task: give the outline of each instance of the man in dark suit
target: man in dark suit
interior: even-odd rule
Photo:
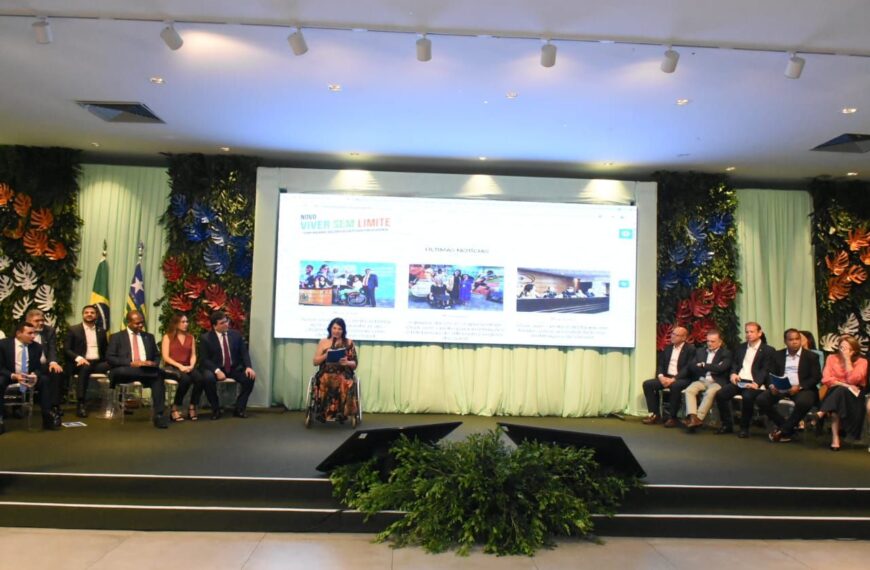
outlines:
[[[200,362],[205,383],[233,379],[240,385],[241,389],[235,404],[233,413],[234,417],[247,418],[246,409],[249,396],[253,390],[256,374],[252,366],[247,346],[239,331],[229,330],[229,320],[223,311],[215,311],[210,316],[212,330],[201,335],[200,344],[201,357]],[[212,418],[217,420],[222,415],[219,406],[213,413]]]
[[[711,329],[706,336],[706,349],[697,350],[689,371],[696,380],[689,385],[684,392],[687,410],[686,429],[691,433],[701,426],[706,415],[712,408],[716,394],[719,390],[729,382],[729,374],[732,364],[731,353],[724,347],[720,332],[716,329]],[[697,397],[702,391],[704,394],[700,407],[697,402]]]
[[[372,273],[370,268],[366,268],[364,273],[362,290],[368,305],[376,308],[376,289],[378,286],[378,277],[376,274]]]
[[[742,397],[740,429],[738,437],[748,438],[756,398],[760,395],[769,381],[769,375],[776,351],[764,341],[762,328],[757,322],[747,322],[744,328],[746,341],[739,346],[735,353],[729,382],[715,395],[722,422],[717,434],[733,433],[733,415],[730,401],[739,393]]]
[[[800,331],[791,327],[783,333],[786,348],[775,353],[771,372],[776,375],[788,377],[792,386],[787,392],[777,390],[775,386],[769,384],[767,389],[756,400],[757,407],[777,426],[777,430],[769,435],[770,441],[786,443],[790,441],[799,422],[815,404],[818,398],[817,386],[821,380],[821,368],[816,353],[802,349]],[[794,404],[792,412],[787,419],[783,419],[776,408],[776,403],[784,398],[790,398]]]
[[[42,355],[39,363],[42,371],[47,380],[45,387],[49,392],[53,412],[58,417],[62,416],[60,408],[60,395],[63,384],[63,369],[58,362],[57,339],[56,333],[54,328],[46,324],[45,316],[42,310],[34,308],[27,311],[24,320],[33,325],[35,334],[34,341],[40,344],[42,348]]]
[[[158,365],[159,353],[153,335],[144,331],[144,317],[139,311],[129,311],[126,316],[127,328],[114,334],[109,338],[106,355],[107,362],[110,366],[109,376],[112,388],[121,383],[137,381],[151,388],[154,413],[153,424],[158,428],[164,429],[168,427],[168,422],[163,413],[165,402],[164,372]]]
[[[643,390],[647,404],[649,416],[643,420],[644,424],[650,425],[658,423],[661,419],[659,404],[659,393],[665,389],[669,389],[669,418],[665,423],[665,427],[675,427],[679,424],[676,419],[682,396],[682,391],[691,383],[689,366],[695,354],[694,348],[686,342],[688,335],[687,329],[678,325],[672,329],[670,338],[671,342],[659,355],[655,378],[643,382]]]
[[[34,342],[35,330],[32,324],[26,322],[22,322],[17,325],[14,338],[7,338],[0,340],[0,395],[5,394],[6,388],[13,383],[18,383],[26,385],[38,390],[44,429],[51,430],[59,429],[59,418],[52,410],[51,390],[45,388],[49,381],[40,364],[40,360],[42,356],[42,348],[38,343]],[[3,420],[3,406],[0,404],[0,434],[5,433],[5,426]]]
[[[99,326],[97,308],[92,305],[86,305],[82,311],[82,322],[70,327],[66,335],[65,350],[69,365],[72,369],[71,374],[78,374],[77,399],[77,415],[82,418],[87,417],[86,397],[90,376],[95,373],[103,374],[109,371],[109,365],[106,361],[107,343],[107,336],[105,330]]]

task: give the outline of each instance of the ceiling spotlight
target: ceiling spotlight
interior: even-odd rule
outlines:
[[[100,143],[95,141],[90,143],[92,147],[97,148],[98,148],[102,145]]]
[[[785,71],[785,76],[790,79],[797,79],[801,76],[806,60],[798,56],[793,52],[789,52],[789,59]]]
[[[556,59],[557,49],[555,45],[551,44],[548,39],[547,42],[542,46],[541,50],[541,54],[540,63],[542,67],[549,68],[555,66]]]
[[[665,73],[673,73],[676,69],[679,60],[680,54],[669,46],[666,52],[665,50],[663,59],[660,66],[661,71]]]
[[[35,36],[36,42],[40,44],[50,44],[53,40],[53,36],[49,21],[45,17],[41,17],[31,25]]]
[[[857,112],[857,108],[850,107],[846,107],[841,110],[842,115],[843,114],[853,114]]]
[[[485,156],[479,156],[478,159],[480,161],[486,161],[487,159],[487,157]]]
[[[231,148],[227,146],[221,146],[223,147],[219,147],[219,151],[220,150],[224,152],[230,152]]]
[[[153,84],[158,85],[164,85],[165,83],[165,79],[159,76],[152,76],[154,77],[150,77],[149,81]]]
[[[340,84],[328,84],[328,88],[330,92],[339,92],[343,89],[342,88]]]
[[[737,169],[733,166],[729,166],[725,168],[725,171],[730,172],[732,172]]]
[[[676,100],[676,105],[681,106],[685,106],[689,104],[690,100],[686,98],[681,98]]]
[[[301,28],[297,27],[295,32],[289,35],[287,39],[290,46],[295,56],[300,56],[308,52],[308,47],[303,35]]]
[[[507,91],[505,95],[507,99],[512,100],[516,99],[518,97],[518,93],[515,91]]]
[[[427,62],[431,60],[432,56],[432,41],[424,34],[421,38],[416,41],[416,57],[419,62]]]
[[[858,172],[847,172],[846,175],[850,177],[853,177],[858,175]]]
[[[174,51],[180,49],[183,44],[183,40],[179,33],[176,31],[172,22],[167,22],[167,25],[163,29],[160,34],[161,37],[168,48]]]

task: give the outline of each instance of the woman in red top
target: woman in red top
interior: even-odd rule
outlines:
[[[167,377],[178,380],[178,385],[171,411],[171,421],[176,422],[184,421],[182,415],[177,408],[182,405],[184,397],[192,384],[201,385],[202,378],[196,367],[196,355],[194,337],[188,333],[189,325],[189,320],[187,316],[181,313],[174,313],[162,339],[161,354],[168,373]],[[192,399],[189,406],[188,418],[192,421],[198,420],[196,402]],[[195,388],[194,393],[198,393]]]
[[[834,451],[840,450],[840,428],[842,424],[847,436],[860,440],[864,420],[865,408],[863,395],[867,387],[868,364],[866,359],[860,356],[860,345],[857,339],[849,335],[845,335],[840,338],[838,352],[827,357],[821,381],[828,390],[821,404],[817,416],[820,423],[826,415],[831,415],[832,442],[830,448]]]

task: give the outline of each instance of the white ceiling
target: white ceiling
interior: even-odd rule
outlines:
[[[0,144],[53,145],[85,149],[89,160],[158,160],[160,152],[218,152],[225,145],[234,153],[260,156],[275,164],[328,164],[332,166],[533,172],[578,176],[644,179],[657,169],[721,171],[732,165],[736,181],[798,185],[815,176],[843,177],[851,170],[870,180],[870,154],[813,153],[809,149],[844,132],[870,134],[870,3],[866,0],[667,0],[581,0],[301,0],[295,1],[43,0],[0,2]],[[162,125],[104,123],[75,104],[78,100],[142,101],[167,123]],[[785,79],[786,51],[810,52],[801,79]],[[185,46],[171,52],[158,37],[164,19],[175,20]],[[37,14],[49,15],[54,39],[48,46],[36,44],[31,26]],[[431,33],[434,58],[425,64],[415,60],[415,31]],[[301,23],[310,52],[294,57],[286,40],[294,23]],[[539,66],[541,37],[552,37],[559,50],[555,67]],[[675,74],[659,71],[663,51],[672,42],[682,55]],[[165,85],[152,85],[151,76],[163,76]],[[341,93],[329,92],[329,83],[341,84]],[[856,114],[842,115],[842,107],[858,108]],[[691,99],[687,106],[676,106],[677,98]]]

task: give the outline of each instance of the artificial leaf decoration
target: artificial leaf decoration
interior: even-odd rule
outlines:
[[[7,256],[3,255],[0,255],[0,271],[4,271],[9,268],[12,264],[12,260]]]
[[[692,316],[692,309],[691,304],[689,299],[685,299],[678,302],[678,307],[676,312],[676,316],[678,324],[682,324],[688,321]]]
[[[47,325],[53,328],[56,328],[57,318],[55,314],[51,313],[47,313],[43,316],[45,317],[45,321]]]
[[[222,275],[226,273],[229,265],[229,256],[226,249],[213,243],[210,243],[203,254],[203,260],[206,267],[209,271],[217,275]]]
[[[849,258],[847,252],[843,251],[830,254],[825,258],[826,264],[829,270],[833,275],[838,276],[842,274],[849,266]]]
[[[12,200],[14,196],[14,192],[10,186],[6,183],[0,183],[0,206],[5,206]]]
[[[29,296],[25,295],[19,299],[13,304],[12,311],[13,318],[16,320],[22,319],[27,311],[31,305],[31,300]]]
[[[714,256],[713,252],[709,250],[703,242],[697,242],[701,245],[693,251],[693,256],[692,258],[694,267],[698,267],[704,265],[710,261]]]
[[[236,256],[233,262],[233,272],[240,277],[247,279],[252,275],[252,256],[250,252],[246,252]]]
[[[870,247],[864,247],[860,252],[859,256],[862,263],[866,265],[870,266]]]
[[[200,328],[206,331],[210,331],[212,327],[210,320],[210,313],[206,307],[201,306],[199,310],[196,315],[196,321]]]
[[[689,338],[691,343],[700,344],[705,342],[707,333],[713,328],[715,327],[715,323],[709,318],[697,320],[692,326]]]
[[[823,336],[819,341],[819,345],[822,350],[826,352],[836,352],[839,341],[839,335],[832,333],[830,333]]]
[[[32,200],[30,196],[24,193],[20,193],[15,196],[13,204],[14,209],[18,215],[22,218],[26,217],[30,211],[32,204]]]
[[[736,297],[737,293],[737,288],[734,282],[730,279],[726,278],[713,284],[712,289],[715,305],[720,308],[727,308]]]
[[[832,301],[842,300],[848,296],[852,285],[847,276],[841,275],[842,276],[832,277],[828,279],[828,298]]]
[[[47,284],[43,284],[38,287],[34,297],[34,300],[38,308],[44,312],[48,312],[53,310],[56,302],[54,288]]]
[[[854,313],[850,313],[844,322],[839,325],[838,329],[841,335],[847,335],[857,336],[860,330],[860,324],[857,317]]]
[[[236,324],[242,324],[247,318],[247,316],[241,300],[234,297],[226,304],[226,312],[231,321]]]
[[[714,295],[712,292],[705,289],[697,289],[692,292],[689,299],[692,310],[692,314],[696,317],[703,317],[708,315],[712,312],[714,299]]]
[[[703,220],[695,219],[689,221],[687,225],[687,231],[689,238],[693,241],[702,241],[706,240],[707,236],[705,232],[706,224]]]
[[[679,265],[685,262],[688,254],[688,248],[683,244],[681,243],[676,245],[668,250],[668,255],[671,260],[675,265]]]
[[[709,232],[715,235],[720,236],[725,234],[731,225],[734,217],[728,213],[716,215],[711,218],[708,228]]]
[[[3,235],[11,239],[20,239],[24,235],[24,231],[26,224],[26,218],[20,218],[18,223],[16,227],[11,229],[7,229],[3,231]]]
[[[199,243],[206,239],[206,232],[203,226],[196,223],[187,224],[183,229],[184,234],[188,241],[195,243]]]
[[[215,213],[208,205],[202,204],[199,202],[195,202],[192,207],[193,216],[196,222],[200,224],[209,224],[215,217]]]
[[[32,266],[26,262],[18,262],[13,269],[13,276],[15,284],[17,287],[26,291],[32,290],[37,287],[38,276]]]
[[[182,194],[173,194],[170,198],[170,208],[172,215],[178,218],[183,218],[189,210],[188,203],[186,196]]]
[[[221,246],[227,246],[229,239],[229,233],[224,223],[219,220],[216,220],[208,227],[207,234],[212,243]]]
[[[226,304],[227,298],[226,292],[224,290],[219,284],[214,283],[207,286],[205,293],[205,298],[207,303],[212,309],[217,310],[221,309]]]
[[[870,299],[865,300],[860,309],[860,314],[862,321],[870,323]]]
[[[173,283],[178,281],[183,276],[183,268],[177,257],[169,257],[164,260],[163,266],[163,270],[166,280]]]
[[[46,208],[39,208],[31,211],[30,224],[31,226],[38,230],[47,231],[54,225],[54,216],[50,209]]]
[[[179,292],[171,297],[170,302],[170,306],[177,311],[186,312],[190,311],[193,307],[193,300],[184,295]]]
[[[870,233],[868,233],[867,228],[854,228],[856,229],[848,231],[847,242],[851,251],[858,251],[867,246],[870,245]]]
[[[671,323],[659,323],[657,327],[656,341],[657,351],[663,351],[670,343],[670,336],[675,326]]]
[[[14,292],[15,288],[13,280],[7,275],[2,275],[0,278],[0,302],[1,302],[10,296]]]
[[[867,278],[867,273],[865,269],[859,265],[851,265],[848,270],[844,275],[853,283],[857,285],[863,283]]]
[[[664,290],[668,290],[672,289],[678,285],[679,281],[678,276],[676,271],[670,270],[665,273],[660,277],[659,281],[659,285],[660,289]]]
[[[54,261],[58,261],[62,260],[66,258],[68,253],[66,246],[62,243],[56,240],[50,240],[48,248],[45,253],[46,257]]]
[[[184,284],[185,295],[192,299],[198,299],[205,290],[208,284],[205,279],[195,275],[192,275],[185,279]]]
[[[25,250],[32,256],[40,257],[47,251],[49,238],[47,232],[36,230],[28,230],[23,237],[23,242]]]

